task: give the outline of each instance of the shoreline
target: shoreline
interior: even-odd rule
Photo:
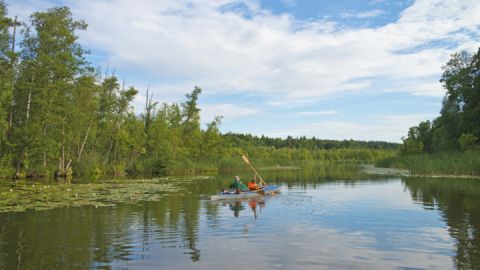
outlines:
[[[410,177],[433,178],[449,178],[472,179],[480,179],[480,175],[456,175],[422,174],[412,174],[409,169],[389,168],[378,167],[371,165],[362,165],[361,172],[372,175],[380,175],[393,176]]]

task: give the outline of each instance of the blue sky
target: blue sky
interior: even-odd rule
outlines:
[[[191,91],[196,84],[205,90],[200,98],[203,124],[211,121],[215,115],[225,116],[220,130],[280,137],[305,135],[328,139],[347,139],[400,141],[410,127],[423,120],[432,119],[438,115],[444,93],[439,80],[442,73],[441,67],[448,61],[450,54],[462,50],[474,52],[480,47],[480,2],[473,0],[401,0],[397,1],[375,0],[316,1],[294,0],[188,0],[181,1],[153,0],[130,1],[125,0],[7,0],[10,15],[17,15],[25,21],[31,12],[59,5],[69,6],[77,19],[84,19],[89,25],[89,30],[80,34],[80,43],[92,53],[87,57],[95,67],[115,69],[117,74],[141,91],[134,103],[136,112],[141,113],[146,88],[149,84],[155,100],[162,102],[183,102],[185,94]]]

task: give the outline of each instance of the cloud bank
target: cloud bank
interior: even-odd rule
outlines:
[[[259,2],[252,0],[204,0],[190,1],[144,0],[140,1],[116,0],[76,1],[68,0],[63,2],[73,8],[75,16],[89,22],[89,30],[81,35],[81,41],[106,55],[106,62],[121,69],[137,69],[141,72],[155,76],[173,87],[180,85],[201,85],[209,91],[247,91],[269,94],[278,94],[290,98],[307,98],[356,89],[361,90],[367,87],[361,81],[373,77],[383,77],[394,83],[399,81],[424,79],[424,84],[437,80],[441,67],[447,60],[451,52],[463,49],[474,50],[478,45],[480,30],[480,2],[473,0],[458,1],[452,0],[419,0],[403,11],[395,22],[376,28],[343,28],[339,23],[323,19],[303,21],[286,14],[277,15],[261,8]],[[28,2],[37,8],[43,6],[37,1],[20,1],[20,3],[11,3],[11,8],[24,14]],[[348,17],[374,17],[382,14],[382,10],[375,9],[366,12],[345,14]],[[441,95],[436,89],[412,86],[411,91],[418,94]],[[440,47],[442,41],[449,43]]]
[[[342,91],[362,90],[368,88],[365,81],[372,77],[383,77],[392,83],[423,79],[423,85],[437,81],[441,67],[447,60],[452,51],[464,49],[473,50],[478,45],[480,4],[476,1],[417,1],[401,13],[398,21],[376,28],[345,29],[339,26],[332,28],[332,21],[300,21],[287,14],[275,15],[266,10],[261,9],[256,1],[219,0],[215,1],[157,1],[100,0],[96,1],[75,1],[71,3],[76,15],[90,23],[89,31],[82,34],[82,42],[106,52],[109,64],[123,68],[137,68],[147,73],[156,75],[172,86],[198,84],[212,92],[233,91],[248,91],[270,95],[279,94],[287,98],[311,98]],[[416,84],[403,90],[428,95],[443,95],[436,90],[424,87],[417,88]],[[438,46],[443,41],[448,41],[448,46]],[[380,13],[374,9],[369,15]]]

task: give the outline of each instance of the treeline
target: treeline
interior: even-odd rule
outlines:
[[[403,138],[403,143],[402,154],[409,154],[432,153],[478,150],[480,146],[479,137],[480,139],[480,48],[477,53],[471,56],[468,52],[455,53],[443,68],[443,74],[440,81],[446,91],[439,117],[431,122],[429,120],[421,122],[418,126],[411,127],[406,138]]]
[[[410,170],[413,174],[424,175],[480,175],[480,50],[472,56],[466,52],[455,53],[443,68],[443,74],[440,81],[446,91],[439,117],[431,121],[424,121],[409,129],[407,137],[403,139],[403,145],[400,152],[400,156],[388,158],[377,162],[377,166],[405,168]]]
[[[67,176],[73,173],[96,174],[153,173],[174,173],[178,171],[191,172],[202,170],[214,170],[241,166],[240,153],[247,153],[252,157],[281,160],[360,160],[371,161],[380,157],[391,156],[396,145],[385,143],[358,142],[350,141],[338,142],[304,138],[283,140],[263,137],[256,139],[250,135],[220,134],[219,127],[222,117],[216,117],[202,130],[200,123],[200,110],[197,102],[202,89],[196,87],[187,95],[184,104],[159,104],[153,101],[153,96],[147,93],[144,112],[136,116],[131,104],[139,90],[120,81],[115,74],[95,70],[85,59],[86,52],[77,41],[77,32],[87,30],[86,22],[74,20],[68,7],[54,8],[32,14],[27,24],[8,17],[5,2],[0,1],[0,177],[12,177]]]
[[[400,144],[394,143],[371,141],[370,142],[349,140],[340,141],[301,137],[299,138],[293,138],[289,135],[286,139],[278,138],[273,138],[265,136],[258,136],[247,134],[227,133],[222,136],[227,146],[233,148],[243,151],[256,158],[256,162],[264,166],[287,165],[311,165],[313,161],[319,161],[323,164],[348,164],[369,163],[388,158],[391,158],[397,155]],[[242,165],[241,160],[236,157],[232,161],[226,158],[221,162],[222,167],[237,167]]]
[[[362,148],[377,149],[385,149],[398,150],[401,144],[381,141],[366,141],[344,140],[331,140],[319,139],[314,137],[308,138],[304,136],[296,138],[289,136],[285,139],[279,138],[273,138],[262,135],[263,136],[257,136],[249,134],[225,133],[225,138],[234,145],[238,147],[244,147],[249,145],[254,146],[262,146],[280,148],[288,147],[289,148],[303,148],[312,150],[317,149],[334,149],[353,148],[358,149]]]

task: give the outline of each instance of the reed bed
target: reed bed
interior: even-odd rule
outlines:
[[[476,176],[480,175],[480,151],[468,151],[470,152],[456,153],[422,154],[391,157],[378,161],[375,165],[379,167],[395,168],[404,169],[408,169],[412,175],[471,175]]]

